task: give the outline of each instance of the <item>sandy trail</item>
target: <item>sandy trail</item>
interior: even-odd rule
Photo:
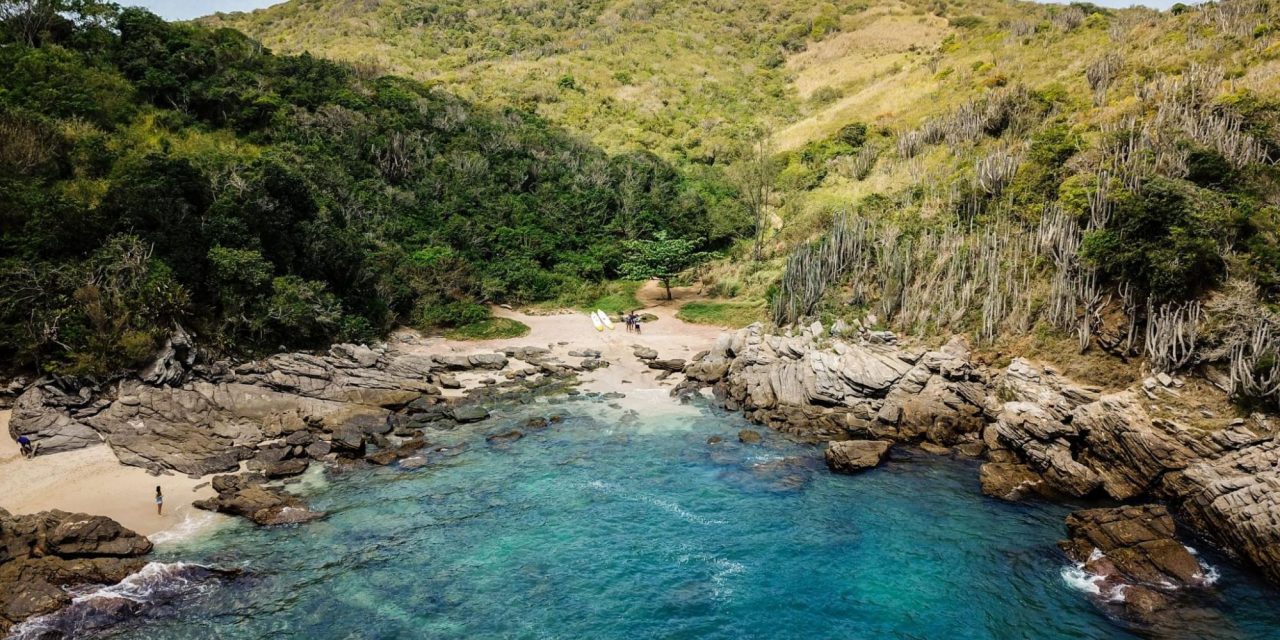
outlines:
[[[474,341],[452,341],[441,338],[421,338],[411,331],[397,333],[398,349],[417,354],[468,354],[501,351],[507,347],[535,346],[548,348],[564,362],[577,364],[582,358],[567,355],[570,351],[599,350],[611,366],[578,374],[582,390],[604,392],[617,391],[628,395],[617,403],[637,410],[664,410],[668,407],[655,405],[654,398],[666,397],[673,382],[656,380],[659,371],[650,369],[633,355],[633,347],[640,345],[655,349],[661,358],[690,359],[700,351],[710,349],[723,328],[687,323],[675,317],[679,307],[688,301],[699,297],[692,288],[673,288],[674,301],[665,300],[665,292],[656,281],[650,281],[636,293],[643,312],[654,315],[658,319],[643,324],[641,334],[628,333],[623,324],[616,322],[613,330],[596,331],[587,313],[570,312],[548,315],[535,315],[498,308],[494,309],[495,315],[520,321],[530,327],[530,332],[521,338]],[[468,373],[457,377],[467,387],[483,377],[498,377],[488,373]],[[665,400],[672,408],[678,404]]]
[[[14,514],[31,513],[52,509],[109,516],[129,528],[158,540],[179,536],[225,517],[195,509],[191,502],[214,495],[207,479],[192,479],[182,475],[153,476],[143,469],[122,465],[106,444],[23,460],[17,445],[8,435],[9,410],[0,411],[0,506]],[[633,410],[652,416],[656,412],[677,416],[697,412],[668,398],[672,382],[655,380],[657,373],[633,356],[633,345],[643,345],[658,351],[659,357],[689,359],[698,352],[710,348],[722,329],[686,323],[674,317],[680,305],[697,297],[692,288],[674,290],[676,300],[669,302],[656,282],[649,283],[636,294],[645,311],[658,319],[644,324],[641,335],[627,333],[619,322],[613,330],[596,331],[586,313],[574,312],[551,315],[531,315],[497,308],[497,315],[516,319],[531,327],[529,335],[514,339],[458,342],[437,338],[424,338],[412,331],[399,331],[391,338],[398,350],[427,354],[495,352],[507,347],[547,346],[565,363],[581,362],[567,353],[595,348],[611,366],[579,375],[584,391],[621,392],[627,396],[607,405],[593,405],[602,413]],[[153,500],[155,485],[161,485],[165,496],[165,515],[157,516]],[[492,373],[470,373],[459,377],[469,386]]]

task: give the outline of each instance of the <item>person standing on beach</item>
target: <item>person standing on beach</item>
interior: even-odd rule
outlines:
[[[157,515],[163,515],[163,497],[162,492],[160,486],[156,486],[155,497],[155,502],[157,509]]]

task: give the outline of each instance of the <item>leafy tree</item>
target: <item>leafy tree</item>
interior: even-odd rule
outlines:
[[[672,300],[671,280],[684,271],[704,261],[709,257],[709,253],[696,251],[697,247],[701,244],[701,240],[669,237],[666,231],[659,231],[650,239],[633,240],[625,243],[627,257],[620,270],[627,278],[639,280],[658,278],[666,289],[667,300]]]

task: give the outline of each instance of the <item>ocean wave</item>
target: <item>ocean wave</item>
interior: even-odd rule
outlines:
[[[172,563],[152,562],[115,585],[89,587],[70,591],[72,600],[70,604],[57,612],[29,620],[11,630],[10,640],[32,640],[64,637],[71,638],[144,614],[149,608],[202,594],[213,588],[217,582],[212,578],[229,575],[233,573],[192,563],[178,562]]]

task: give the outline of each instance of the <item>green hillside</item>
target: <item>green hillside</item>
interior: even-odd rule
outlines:
[[[234,30],[170,24],[142,10],[79,2],[37,4],[29,12],[7,15],[0,32],[0,336],[0,360],[70,374],[103,374],[143,362],[177,323],[200,335],[202,345],[240,351],[373,339],[401,322],[428,328],[487,326],[487,302],[525,302],[578,293],[618,274],[625,242],[658,231],[695,239],[714,249],[741,227],[727,187],[713,176],[691,177],[646,152],[611,155],[528,112],[473,104],[445,91],[403,78],[376,75],[311,56],[276,56]]]
[[[1142,354],[1156,369],[1219,363],[1237,379],[1267,376],[1275,367],[1280,322],[1272,311],[1280,289],[1280,13],[1268,0],[1229,0],[1164,11],[980,0],[814,4],[652,2],[553,4],[482,1],[456,5],[395,0],[366,6],[318,0],[206,20],[244,29],[271,47],[329,55],[403,72],[494,105],[520,104],[609,148],[647,148],[681,167],[725,167],[746,210],[759,215],[763,250],[750,250],[748,240],[699,278],[716,295],[770,303],[769,318],[781,324],[813,316],[854,319],[871,312],[877,322],[925,336],[963,330],[996,350],[1104,351],[1125,357]]]

